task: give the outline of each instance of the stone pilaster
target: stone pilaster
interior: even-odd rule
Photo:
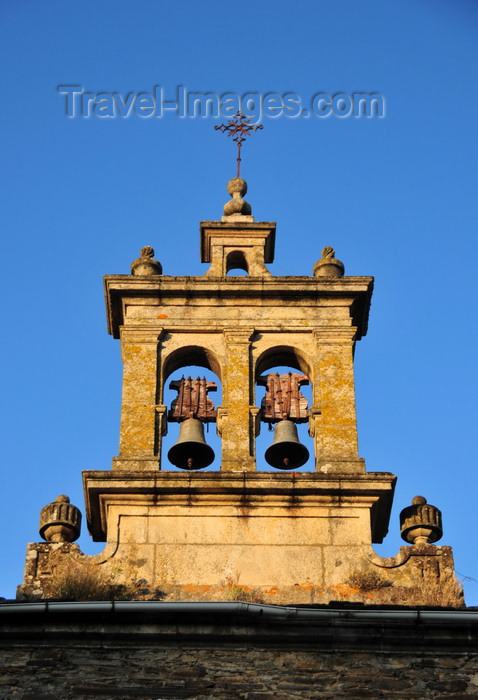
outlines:
[[[226,360],[224,368],[223,387],[223,405],[220,412],[221,419],[218,427],[222,438],[222,471],[228,471],[244,470],[249,471],[255,471],[255,417],[251,412],[250,400],[251,390],[251,381],[250,340],[253,333],[252,328],[234,331],[224,331],[226,347]]]
[[[358,455],[353,359],[353,349],[355,329],[314,331],[317,347],[317,352],[314,364],[314,389],[312,423],[317,471],[334,472],[364,472],[364,466]]]
[[[160,451],[160,432],[158,428],[159,418],[157,408],[157,389],[158,345],[162,332],[152,334],[134,329],[123,329],[121,338],[123,363],[123,385],[120,434],[120,456],[113,461],[113,466],[117,468],[137,470],[158,468]]]

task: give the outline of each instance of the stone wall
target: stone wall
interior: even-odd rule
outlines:
[[[122,647],[111,643],[107,646],[81,645],[72,647],[56,646],[1,649],[2,667],[7,669],[0,681],[0,698],[30,700],[79,700],[84,698],[162,700],[173,698],[245,698],[249,700],[291,700],[307,698],[333,699],[337,698],[382,698],[455,700],[476,699],[478,695],[478,660],[475,654],[456,654],[444,657],[431,654],[349,653],[345,658],[341,653],[309,650],[299,652],[239,646],[225,648],[169,645],[152,648]]]
[[[260,578],[246,577],[247,570],[237,567],[225,568],[229,557],[235,551],[233,546],[224,547],[223,560],[218,560],[216,575],[213,568],[216,549],[211,546],[211,556],[203,555],[203,581],[194,578],[194,570],[184,571],[178,583],[169,574],[170,559],[164,558],[164,569],[153,576],[147,564],[154,557],[146,558],[140,546],[110,546],[100,555],[84,556],[76,543],[43,543],[28,544],[23,586],[18,586],[18,600],[53,599],[63,598],[77,600],[124,598],[176,601],[241,601],[271,604],[324,604],[334,600],[368,604],[421,605],[449,606],[460,608],[464,606],[462,590],[455,577],[451,547],[430,545],[403,546],[395,557],[381,558],[368,546],[334,548],[329,572],[320,578],[316,569],[314,578],[300,577],[300,568],[294,564],[292,547],[289,569],[266,584]],[[285,560],[277,546],[279,564]],[[308,565],[313,564],[317,557],[309,556]],[[315,547],[319,557],[324,547]]]

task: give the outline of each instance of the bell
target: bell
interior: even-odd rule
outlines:
[[[291,420],[283,419],[276,424],[274,431],[274,438],[273,442],[265,452],[265,459],[271,466],[281,469],[295,469],[304,465],[307,461],[309,457],[309,452],[307,448],[299,442],[296,425]]]
[[[205,442],[203,424],[197,419],[190,417],[183,421],[180,425],[180,432],[178,440],[170,449],[168,453],[168,458],[172,464],[183,469],[193,470],[205,468],[213,462],[215,456],[213,449]]]

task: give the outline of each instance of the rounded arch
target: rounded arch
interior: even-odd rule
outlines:
[[[235,250],[228,253],[226,259],[226,275],[230,270],[240,269],[244,271],[249,275],[249,268],[247,260],[245,255],[243,251],[239,250]]]
[[[195,418],[199,418],[202,423],[200,428],[190,426],[193,436],[187,429],[184,435],[189,435],[192,444],[197,441],[205,440],[212,464],[202,464],[209,470],[219,468],[221,456],[221,442],[214,429],[209,432],[209,425],[215,423],[217,407],[221,404],[222,387],[221,374],[221,364],[216,353],[209,348],[201,345],[187,345],[176,348],[161,358],[162,367],[161,378],[161,403],[166,409],[164,414],[165,426],[160,439],[161,461],[161,470],[173,470],[182,469],[170,455],[171,449],[185,441],[182,431],[183,422],[192,409]],[[193,383],[196,378],[206,380],[206,386]],[[193,381],[181,385],[181,373],[186,381],[188,375]],[[206,370],[203,375],[201,368]],[[208,392],[213,392],[212,397]]]
[[[172,373],[181,368],[196,365],[210,370],[222,380],[221,365],[215,353],[209,349],[201,346],[192,345],[188,346],[184,346],[173,351],[167,356],[164,362],[162,376],[164,385],[168,378]]]
[[[255,364],[255,381],[257,381],[258,377],[268,370],[274,367],[281,366],[290,367],[298,370],[307,376],[312,381],[311,373],[312,369],[308,357],[300,350],[292,346],[278,345],[267,349],[259,356]]]

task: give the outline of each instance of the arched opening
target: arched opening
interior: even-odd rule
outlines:
[[[248,264],[244,252],[239,250],[230,252],[227,256],[226,261],[226,275],[233,271],[235,276],[247,276],[249,273]]]
[[[307,357],[301,350],[292,346],[279,345],[268,349],[261,354],[256,363],[255,372],[255,377],[256,381],[259,376],[275,367],[287,367],[305,374],[311,381],[311,367]]]
[[[189,467],[203,471],[219,470],[221,462],[221,441],[216,432],[216,408],[221,404],[222,388],[220,376],[220,365],[214,353],[200,346],[190,346],[177,349],[164,362],[162,400],[167,407],[167,420],[168,432],[162,439],[161,470],[166,471],[184,471],[187,467],[176,466],[170,461],[168,454],[174,460],[180,447],[170,453],[171,448],[187,442],[195,461]],[[214,458],[208,466],[199,467],[202,457],[210,448],[214,451]],[[192,431],[180,427],[189,417],[193,417],[200,423],[191,424]],[[193,441],[193,445],[188,444]]]
[[[164,362],[163,371],[163,382],[165,383],[172,373],[182,368],[192,366],[208,369],[220,378],[221,376],[221,365],[215,353],[209,349],[201,346],[192,345],[179,348],[168,355]]]
[[[309,364],[304,354],[296,348],[285,346],[278,346],[265,351],[257,361],[255,374],[256,386],[256,404],[260,409],[260,433],[256,440],[256,463],[258,471],[273,471],[283,467],[269,464],[265,456],[270,446],[279,444],[285,440],[295,441],[295,430],[297,431],[297,452],[302,453],[305,446],[310,454],[302,466],[292,467],[292,471],[315,471],[315,461],[313,441],[308,432],[309,424],[309,415],[313,395]],[[296,427],[288,426],[287,435],[276,426],[284,416]],[[271,458],[271,449],[267,454]]]

